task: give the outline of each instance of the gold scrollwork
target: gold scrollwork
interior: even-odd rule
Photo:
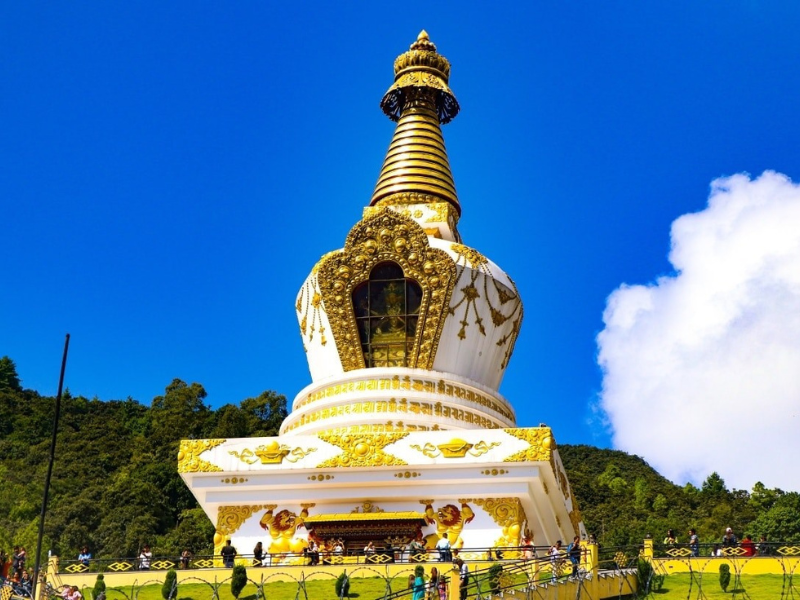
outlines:
[[[364,501],[361,506],[354,507],[350,514],[365,513],[382,513],[386,511],[373,503],[369,501]]]
[[[306,281],[301,290],[295,307],[300,316],[300,328],[303,339],[308,333],[308,342],[313,342],[316,330],[320,335],[319,341],[323,347],[328,343],[325,334],[326,330],[323,324],[322,317],[324,313],[324,307],[322,304],[322,298],[318,289],[318,285],[314,272]]]
[[[506,469],[500,469],[494,468],[492,469],[486,469],[481,471],[481,474],[486,475],[493,476],[497,476],[504,475],[510,472]]]
[[[527,519],[519,498],[507,497],[509,498],[477,498],[471,500],[489,514],[496,524],[501,527],[501,537],[496,540],[495,547],[502,547],[519,546],[522,528]],[[464,502],[469,500],[460,500]]]
[[[407,437],[409,433],[386,433],[369,435],[318,433],[319,439],[342,449],[342,453],[319,464],[315,468],[379,466],[402,466],[408,464],[399,458],[384,452],[385,447]]]
[[[178,473],[206,472],[221,472],[223,469],[199,457],[204,452],[225,443],[226,439],[207,439],[205,440],[181,440],[178,455]]]
[[[228,452],[247,464],[253,464],[259,460],[263,464],[281,464],[285,457],[288,462],[294,463],[311,453],[316,451],[316,448],[309,448],[305,450],[297,446],[293,449],[289,446],[280,444],[274,440],[267,444],[258,446],[255,451],[248,449],[243,450],[241,453],[234,450]]]
[[[265,507],[262,505],[244,505],[242,506],[221,506],[218,511],[217,518],[216,531],[214,537],[215,555],[220,550],[227,538],[237,531],[245,521],[249,518],[256,512]]]
[[[480,441],[474,445],[459,438],[453,438],[449,442],[435,446],[429,442],[421,446],[417,444],[410,445],[410,448],[415,449],[430,458],[436,458],[439,456],[446,458],[464,458],[468,453],[476,458],[486,453],[492,448],[500,445],[499,441],[488,444],[484,441]]]
[[[530,445],[527,448],[503,459],[506,462],[525,462],[550,461],[556,446],[551,429],[546,427],[541,427],[537,428],[515,428],[503,429],[506,433],[526,442]]]
[[[370,217],[364,218],[350,230],[343,250],[329,256],[321,262],[318,277],[321,293],[344,372],[366,367],[361,345],[352,302],[352,292],[356,286],[367,279],[373,267],[381,262],[391,261],[401,266],[405,276],[418,282],[423,291],[413,350],[408,354],[406,366],[427,369],[432,368],[456,277],[456,264],[445,251],[430,247],[427,236],[422,228],[412,219],[401,215],[387,208]]]

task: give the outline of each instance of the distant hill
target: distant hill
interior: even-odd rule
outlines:
[[[97,557],[133,556],[141,545],[148,542],[160,554],[177,555],[185,547],[199,554],[211,552],[214,528],[177,473],[176,458],[180,438],[228,438],[276,435],[286,414],[286,398],[272,391],[215,409],[206,406],[203,385],[175,380],[147,406],[132,399],[105,401],[64,394],[47,519],[44,555],[50,549],[62,556],[76,556],[80,547],[87,544]],[[649,532],[659,541],[670,527],[685,541],[688,527],[697,527],[703,542],[718,540],[728,525],[738,533],[767,534],[772,541],[800,541],[800,495],[755,485],[752,491],[728,490],[720,477],[713,473],[699,489],[693,486],[680,487],[668,482],[639,457],[584,445],[563,445],[558,447],[587,528],[605,545],[639,544]],[[12,359],[0,359],[0,549],[8,551],[15,545],[24,545],[33,554],[48,456],[55,399],[22,388]]]

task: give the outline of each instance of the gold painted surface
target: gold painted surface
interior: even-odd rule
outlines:
[[[422,431],[437,431],[448,430],[444,427],[440,427],[437,423],[431,426],[420,424],[406,423],[402,421],[393,421],[389,420],[384,423],[372,424],[364,424],[327,428],[318,433],[342,435],[348,434],[353,435],[375,434],[382,433],[415,432]]]
[[[479,457],[487,452],[492,448],[500,445],[499,441],[488,444],[484,441],[480,441],[475,444],[468,443],[460,438],[454,438],[450,442],[436,446],[428,442],[421,446],[417,444],[410,445],[410,448],[417,450],[429,458],[435,458],[441,455],[445,458],[464,458],[467,453],[475,457]]]
[[[246,520],[259,510],[263,508],[263,505],[245,505],[241,506],[221,506],[218,511],[217,518],[216,531],[214,538],[215,554],[218,554],[221,549],[224,545],[226,540],[236,532]]]
[[[118,561],[112,563],[107,566],[107,570],[108,569],[114,572],[120,572],[127,571],[133,568],[134,564],[128,561]]]
[[[289,446],[280,444],[274,440],[267,444],[258,446],[255,450],[247,449],[240,452],[233,450],[228,453],[251,465],[260,460],[261,464],[281,464],[285,457],[288,462],[294,463],[304,458],[311,453],[316,451],[316,448],[308,448],[304,450],[298,446],[293,449]]]
[[[235,477],[228,477],[220,479],[221,483],[230,484],[234,485],[244,483],[248,481],[248,478],[233,476]]]
[[[285,508],[276,513],[277,505],[266,505],[267,511],[261,518],[259,522],[261,528],[269,532],[272,539],[267,550],[270,554],[299,553],[307,546],[307,542],[304,538],[296,536],[297,530],[304,526],[309,514],[308,509],[316,505],[312,504],[302,504],[300,515]]]
[[[552,452],[555,448],[555,442],[552,436],[552,429],[545,427],[538,428],[525,428],[503,429],[506,433],[526,442],[530,445],[523,450],[503,459],[504,462],[527,462],[550,461],[552,456]]]
[[[336,384],[309,394],[294,406],[295,411],[304,406],[322,399],[335,397],[339,395],[360,392],[383,391],[387,390],[398,391],[411,391],[433,393],[474,403],[497,413],[511,422],[515,422],[515,416],[512,410],[502,403],[471,389],[439,379],[435,380],[431,379],[394,376],[394,377],[354,381]]]
[[[459,549],[463,547],[464,542],[461,536],[464,526],[470,523],[474,518],[474,512],[468,504],[469,500],[460,500],[461,504],[460,509],[451,503],[441,507],[437,511],[433,506],[433,500],[420,500],[419,502],[425,506],[425,518],[428,524],[436,524],[436,534],[441,538],[446,532],[451,543],[451,547],[455,549]]]
[[[436,52],[436,48],[423,31],[407,52],[398,57],[395,62],[395,81],[381,101],[381,107],[385,114],[398,123],[384,163],[370,204],[374,205],[389,197],[401,194],[417,194],[423,197],[430,196],[432,201],[439,202],[443,200],[449,203],[460,213],[460,208],[440,126],[452,120],[459,111],[458,103],[448,85],[450,67],[448,61]]]
[[[380,413],[401,413],[419,415],[429,415],[456,420],[485,429],[496,429],[502,426],[495,421],[464,409],[446,406],[439,403],[432,404],[424,402],[409,402],[404,398],[399,400],[392,399],[385,401],[368,401],[329,407],[318,411],[305,413],[283,430],[284,434],[304,425],[344,416],[365,415]],[[413,426],[415,430],[420,426]],[[412,427],[409,423],[406,427]]]
[[[313,342],[315,337],[315,333],[319,333],[319,341],[322,346],[327,345],[326,330],[322,321],[322,316],[324,313],[324,307],[322,303],[322,298],[319,292],[317,280],[313,275],[307,279],[302,288],[296,304],[296,310],[300,316],[300,328],[303,339],[308,333],[308,343]]]
[[[800,546],[780,546],[776,551],[779,555],[784,556],[800,556]]]
[[[387,433],[364,436],[349,434],[342,435],[326,433],[318,433],[317,437],[324,441],[343,449],[342,453],[319,464],[316,468],[343,467],[389,466],[403,466],[408,463],[399,458],[388,454],[383,451],[385,447],[407,437],[408,433]]]
[[[367,280],[373,267],[382,262],[394,262],[401,267],[406,278],[413,279],[421,286],[422,292],[416,335],[412,350],[406,360],[406,366],[427,369],[432,368],[456,275],[455,264],[446,252],[430,247],[427,235],[416,222],[386,208],[374,216],[363,219],[352,228],[342,251],[330,255],[321,263],[318,275],[321,295],[327,310],[332,332],[344,372],[366,367],[353,307],[352,292],[357,285]]]
[[[471,500],[488,513],[496,524],[501,527],[501,535],[495,542],[495,547],[516,547],[520,545],[520,539],[523,525],[527,520],[524,510],[518,498],[509,497],[505,498],[478,498]]]
[[[350,514],[365,513],[385,513],[384,509],[381,508],[373,503],[369,501],[364,501],[361,506],[354,507]]]
[[[181,440],[178,455],[178,473],[208,472],[222,472],[221,468],[199,457],[204,452],[225,443],[226,439],[208,439],[206,440]]]

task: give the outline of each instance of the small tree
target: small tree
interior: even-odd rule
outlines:
[[[488,574],[488,578],[490,589],[493,594],[497,594],[500,592],[501,582],[500,580],[503,569],[502,565],[498,563],[493,563],[489,569]]]
[[[164,600],[170,600],[175,597],[175,593],[177,586],[177,574],[174,569],[170,569],[167,573],[161,590],[161,594]]]
[[[730,566],[726,563],[722,563],[719,568],[719,582],[723,592],[727,592],[727,589],[730,583],[730,577],[731,579],[730,570]]]
[[[100,597],[100,595],[105,593],[106,587],[104,580],[104,576],[102,573],[97,575],[96,581],[92,592],[93,598],[96,600]]]
[[[344,571],[338,576],[335,585],[335,591],[337,598],[344,598],[349,596],[349,579]]]
[[[247,584],[247,577],[246,568],[242,565],[235,565],[233,569],[231,581],[231,593],[237,600],[241,592]]]

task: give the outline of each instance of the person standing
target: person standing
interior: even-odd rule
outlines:
[[[699,557],[699,539],[694,528],[689,530],[689,546],[691,553],[691,557]]]
[[[667,546],[673,546],[677,544],[677,538],[675,534],[673,529],[668,529],[667,534],[665,538],[663,543]]]
[[[469,575],[468,566],[461,558],[457,558],[455,563],[459,570],[459,580],[460,600],[466,600],[469,582]]]
[[[439,553],[439,562],[449,562],[451,559],[451,547],[450,542],[448,538],[448,534],[446,532],[442,534],[442,537],[437,541],[436,548]]]
[[[749,534],[746,534],[743,539],[741,543],[741,547],[744,552],[743,552],[742,556],[747,557],[751,557],[756,555],[756,546]]]
[[[550,549],[548,552],[551,562],[552,583],[557,581],[560,565],[562,550],[562,544],[561,540],[557,540],[555,544]]]
[[[139,556],[139,570],[149,570],[151,565],[152,559],[152,553],[150,549],[149,545],[145,545],[142,550]]]
[[[263,566],[264,554],[262,541],[258,541],[253,551],[254,559],[259,563],[255,566]]]
[[[79,563],[87,567],[88,569],[90,561],[92,557],[91,553],[89,551],[87,546],[83,546],[78,556]]]
[[[416,565],[414,572],[414,578],[412,587],[413,591],[412,600],[425,600],[425,594],[426,586],[424,576],[424,569],[422,565]]]
[[[732,528],[728,527],[725,533],[722,538],[722,544],[723,548],[733,548],[737,546],[737,538],[733,532]]]
[[[225,568],[232,568],[234,565],[234,560],[238,553],[236,549],[231,545],[231,540],[227,540],[226,545],[222,548],[220,552],[223,560],[223,564]]]
[[[582,549],[579,536],[575,536],[568,548],[568,553],[569,559],[572,565],[572,577],[577,577],[582,554]]]
[[[192,558],[192,552],[187,548],[182,551],[180,558],[180,567],[183,569],[188,569]]]

